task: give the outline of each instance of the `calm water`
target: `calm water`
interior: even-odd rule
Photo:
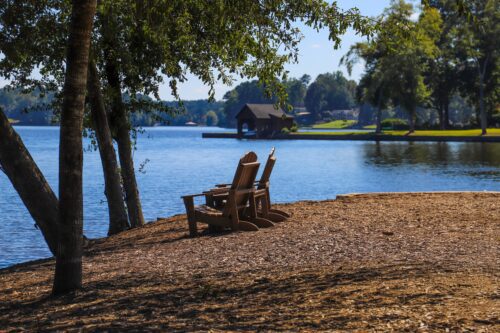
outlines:
[[[272,200],[278,202],[287,202],[308,199],[318,200],[332,198],[339,194],[353,192],[398,191],[475,190],[489,190],[500,191],[500,143],[383,143],[348,141],[241,141],[230,139],[201,139],[201,131],[225,131],[220,129],[206,128],[170,128],[149,128],[139,138],[134,156],[137,170],[140,164],[145,163],[142,172],[137,172],[145,218],[149,220],[184,212],[184,207],[180,195],[196,193],[220,182],[224,183],[231,180],[239,157],[246,151],[254,150],[264,161],[272,145],[277,148],[277,161],[272,178]],[[34,228],[34,223],[5,175],[0,172],[0,268],[24,261],[51,256],[38,230]],[[88,237],[104,237],[107,231],[107,206],[104,200],[102,171],[98,152],[86,151],[84,159],[84,230]],[[19,133],[53,189],[57,189],[59,128],[50,127],[16,127]]]

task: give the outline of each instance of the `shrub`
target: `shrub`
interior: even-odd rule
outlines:
[[[381,127],[385,129],[401,130],[405,130],[409,129],[409,126],[407,121],[402,119],[396,118],[386,118],[388,119],[384,119],[381,123]]]
[[[298,132],[298,126],[295,122],[290,129],[290,132]]]
[[[498,114],[493,114],[492,117],[492,126],[496,127],[500,127],[500,113],[496,113]]]
[[[287,128],[285,127],[281,129],[281,133],[284,134],[289,134],[290,132],[291,131]]]

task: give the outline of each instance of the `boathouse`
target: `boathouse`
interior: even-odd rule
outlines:
[[[293,125],[294,117],[286,114],[281,108],[276,109],[274,104],[246,104],[236,116],[237,121],[238,137],[250,136],[258,138],[272,137],[277,134],[281,133],[282,129],[286,128],[290,129]]]

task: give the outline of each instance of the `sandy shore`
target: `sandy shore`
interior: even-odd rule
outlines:
[[[188,238],[185,216],[174,216],[104,240],[92,241],[86,251],[84,262],[84,289],[74,295],[57,298],[50,297],[54,260],[44,260],[0,270],[0,330],[96,330],[111,329],[187,331],[212,329],[216,330],[398,330],[500,331],[500,193],[409,193],[345,196],[336,200],[317,202],[299,202],[279,206],[293,215],[289,220],[258,232],[243,232],[201,236],[193,239]]]

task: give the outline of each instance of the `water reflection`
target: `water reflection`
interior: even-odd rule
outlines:
[[[441,168],[446,167],[446,173],[455,173],[483,179],[500,180],[500,144],[496,143],[466,143],[444,142],[427,143],[413,142],[396,143],[378,142],[376,143],[367,143],[363,145],[363,150],[366,164],[378,167],[394,167],[411,165],[422,166],[433,168]]]

